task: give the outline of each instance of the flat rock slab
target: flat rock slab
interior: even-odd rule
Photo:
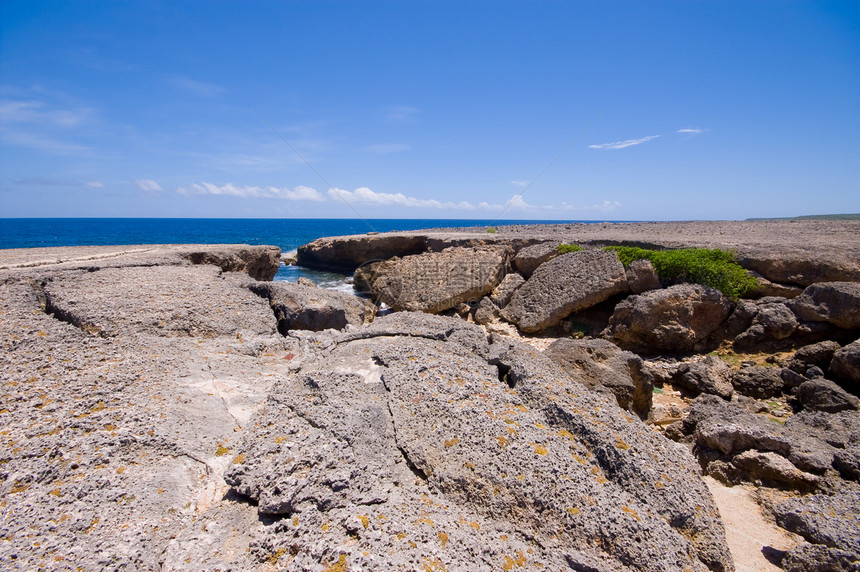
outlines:
[[[529,280],[515,291],[509,303],[502,311],[502,317],[515,324],[524,332],[533,332],[557,325],[566,317],[576,311],[588,308],[608,299],[612,295],[627,291],[628,287],[625,269],[614,253],[600,250],[586,250],[558,256],[539,266]]]
[[[515,342],[490,344],[483,331],[460,320],[413,313],[396,313],[341,335],[308,337],[306,341],[326,350],[275,386],[226,477],[235,490],[254,499],[262,515],[277,515],[285,525],[265,527],[253,544],[252,556],[290,570],[335,566],[381,570],[420,569],[500,570],[517,568],[627,570],[732,570],[732,565],[716,508],[687,449],[655,433],[612,402],[589,392],[539,353]]]

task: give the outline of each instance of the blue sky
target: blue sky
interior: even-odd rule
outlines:
[[[860,212],[860,3],[766,1],[543,2],[531,1],[57,2],[4,0],[0,5],[0,217],[65,216],[222,217],[338,217],[401,218],[502,218],[605,220],[731,219]]]

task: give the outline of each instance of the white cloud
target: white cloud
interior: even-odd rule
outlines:
[[[328,193],[331,199],[343,200],[349,203],[360,203],[387,206],[398,206],[443,209],[459,209],[472,210],[476,207],[465,200],[457,203],[448,201],[444,202],[433,199],[420,199],[413,197],[409,197],[401,193],[386,193],[376,192],[366,187],[361,187],[353,191],[349,191],[341,189],[330,189]]]
[[[415,120],[415,115],[419,113],[420,110],[414,107],[406,106],[396,106],[389,109],[389,111],[386,115],[386,119],[393,121],[410,122]]]
[[[401,152],[409,150],[410,146],[407,144],[394,143],[392,144],[378,144],[365,147],[365,150],[377,154],[387,154]]]
[[[705,129],[695,128],[682,128],[684,129],[679,129],[675,132],[685,134],[697,134],[702,133],[706,131]]]
[[[88,181],[84,184],[89,187],[94,188],[101,188],[105,187],[104,183],[100,181]]]
[[[608,143],[590,145],[587,147],[594,149],[620,149],[645,143],[652,140],[660,137],[660,135],[654,135],[637,139],[633,139]]]
[[[179,188],[178,193],[188,195],[208,195],[231,196],[243,198],[276,198],[292,200],[326,201],[325,197],[312,187],[298,186],[293,189],[270,186],[266,187],[252,186],[239,186],[229,183],[220,186],[206,182],[202,182]]]
[[[163,190],[157,182],[153,180],[136,180],[134,181],[138,188],[147,192],[155,192]]]
[[[531,181],[526,180],[526,181],[515,180],[510,182],[512,183],[510,184],[517,186],[524,187],[528,185]]]

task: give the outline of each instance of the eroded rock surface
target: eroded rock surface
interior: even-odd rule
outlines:
[[[295,570],[336,563],[385,570],[427,566],[451,569],[489,570],[540,565],[550,569],[641,570],[732,569],[718,515],[688,451],[654,433],[611,402],[593,394],[531,348],[510,341],[489,342],[481,330],[460,320],[419,314],[401,313],[380,318],[364,328],[313,342],[329,349],[275,386],[227,477],[237,491],[254,499],[261,513],[281,515],[289,525],[265,531],[253,549],[259,558],[281,551],[280,564]]]

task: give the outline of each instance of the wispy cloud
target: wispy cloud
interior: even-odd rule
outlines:
[[[174,86],[185,92],[202,97],[213,97],[227,90],[219,85],[195,80],[187,77],[178,76],[174,76],[168,79]]]
[[[273,198],[291,200],[325,201],[326,197],[313,188],[304,186],[298,186],[292,189],[269,186],[265,187],[255,186],[241,186],[228,183],[221,186],[206,182],[192,184],[187,187],[180,187],[177,192],[187,195],[208,195],[229,196],[245,198]]]
[[[636,139],[632,139],[601,144],[596,144],[590,145],[587,147],[594,149],[620,149],[642,144],[660,137],[660,135],[654,135]]]
[[[528,185],[531,181],[527,180],[515,180],[510,182],[512,183],[510,184],[517,186],[524,187]]]
[[[416,115],[421,111],[417,108],[408,106],[395,106],[390,108],[385,117],[388,121],[409,122],[414,121]]]
[[[90,126],[93,121],[94,112],[91,108],[47,101],[52,98],[40,90],[34,88],[25,93],[18,93],[24,97],[0,100],[0,141],[11,146],[28,148],[57,155],[80,155],[91,154],[92,148],[70,141],[67,139],[81,136],[82,128]]]
[[[708,131],[708,129],[694,128],[690,127],[692,128],[686,128],[678,129],[676,132],[680,134],[698,134],[703,133]]]
[[[139,189],[148,192],[156,192],[164,190],[157,182],[153,180],[139,180],[134,181]]]
[[[89,187],[94,188],[104,188],[105,184],[101,181],[93,180],[95,181],[88,181],[84,184]]]
[[[377,144],[368,146],[364,148],[365,150],[375,154],[388,154],[408,151],[411,145],[396,143],[391,144]]]
[[[344,200],[350,203],[359,203],[390,206],[399,206],[444,209],[460,209],[473,210],[475,206],[466,201],[456,203],[448,201],[444,202],[433,199],[420,199],[413,197],[409,197],[401,193],[388,193],[376,192],[366,187],[361,187],[353,191],[349,191],[341,189],[331,189],[327,192],[332,199]]]

